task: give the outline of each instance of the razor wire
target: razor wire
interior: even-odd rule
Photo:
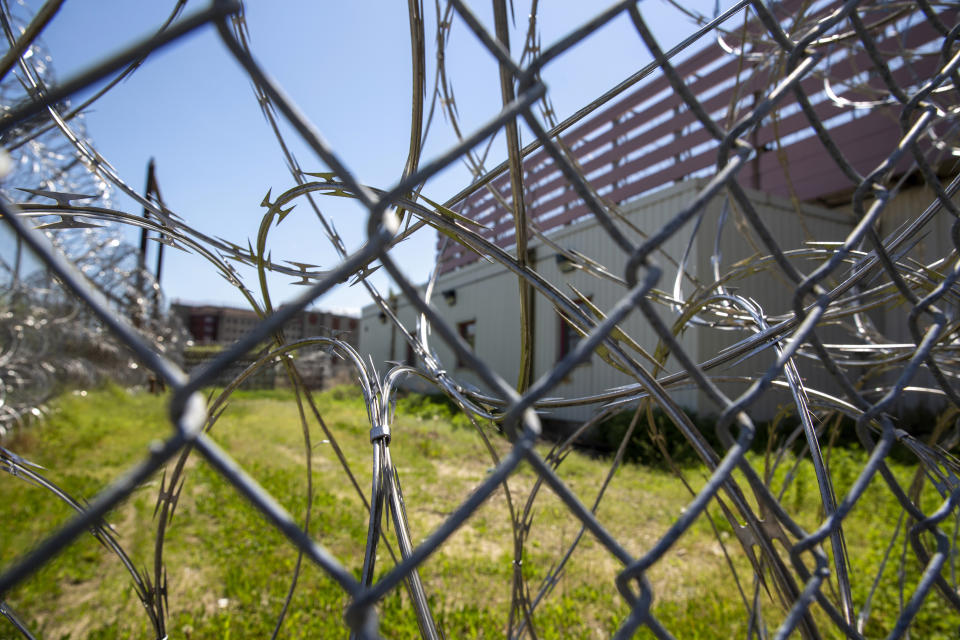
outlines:
[[[0,400],[0,435],[5,434],[44,414],[48,399],[65,388],[92,385],[101,380],[124,378],[136,383],[149,376],[93,318],[21,244],[4,229],[4,239],[10,249],[0,256],[3,308],[0,318],[3,336],[0,366],[4,367]],[[46,216],[39,224],[56,251],[68,257],[107,298],[114,311],[130,319],[156,343],[157,348],[176,357],[184,333],[175,320],[160,316],[165,304],[161,290],[117,225],[78,219],[66,211],[62,215]],[[22,204],[76,191],[99,206],[111,206],[111,187],[76,151],[73,143],[49,123],[36,119],[9,130],[2,141],[11,154],[3,197]],[[0,86],[0,100],[6,107],[30,101],[29,84],[10,72],[12,67],[22,63],[11,46],[2,63],[8,73]],[[29,68],[22,66],[36,82],[55,82],[50,54],[38,39],[22,49],[21,54],[31,61]],[[7,42],[14,40],[14,31],[25,32],[29,21],[23,6],[5,3],[0,22]],[[81,107],[73,109],[72,128],[78,140],[88,140]],[[49,19],[49,6],[37,15],[42,20]],[[66,100],[62,107],[69,112],[71,105]]]
[[[502,111],[476,130],[460,132],[452,82],[441,61],[427,111],[423,6],[409,2],[415,84],[410,150],[401,179],[388,190],[365,185],[255,60],[240,3],[219,0],[181,19],[182,2],[155,35],[59,84],[49,81],[31,48],[47,17],[38,13],[19,37],[5,29],[25,97],[4,104],[0,136],[11,155],[55,131],[65,152],[88,185],[113,185],[143,206],[149,217],[84,202],[88,195],[7,175],[0,212],[19,243],[39,257],[50,287],[11,288],[10,301],[23,301],[34,319],[19,322],[12,302],[5,309],[4,365],[33,342],[49,341],[55,317],[63,327],[106,331],[173,391],[170,408],[172,433],[87,505],[65,494],[14,453],[0,448],[0,468],[46,487],[77,510],[77,516],[0,574],[0,613],[31,638],[23,621],[6,603],[8,593],[79,536],[92,531],[124,560],[158,639],[168,636],[163,544],[190,454],[199,454],[305,556],[338,583],[350,600],[345,622],[356,638],[378,637],[377,602],[403,584],[409,590],[423,637],[440,637],[420,575],[424,562],[497,490],[508,492],[518,567],[539,487],[552,489],[581,528],[580,534],[532,593],[523,572],[514,571],[508,637],[535,636],[534,613],[549,595],[582,537],[590,534],[622,567],[615,585],[630,609],[615,637],[628,637],[643,626],[660,638],[673,637],[651,605],[656,594],[647,575],[714,503],[720,506],[753,568],[753,598],[744,597],[744,614],[755,637],[820,636],[834,632],[861,639],[871,603],[854,601],[844,521],[877,476],[902,507],[913,557],[924,569],[888,637],[905,637],[920,606],[933,597],[960,611],[954,573],[960,466],[952,455],[957,427],[956,281],[960,274],[955,157],[960,54],[956,5],[932,2],[741,2],[714,19],[693,15],[700,28],[674,51],[662,51],[634,1],[615,3],[554,44],[542,48],[533,10],[520,56],[510,52],[507,3],[495,1],[493,33],[461,0],[436,5],[440,55],[452,20],[462,20],[500,66]],[[297,186],[270,200],[256,241],[246,246],[210,235],[125,183],[83,134],[65,100],[98,80],[135,71],[145,57],[207,23],[215,26],[227,52],[244,67]],[[278,360],[334,445],[343,469],[370,515],[359,581],[208,435],[230,394],[246,376]],[[621,208],[594,188],[561,133],[657,70],[709,140],[714,157],[705,186],[661,228],[645,230],[645,241],[632,241]],[[693,447],[711,475],[672,525],[648,549],[627,548],[596,515],[606,484],[589,508],[557,472],[576,437],[622,405],[659,407]],[[533,323],[524,322],[521,375],[516,387],[501,378],[430,304],[436,276],[421,290],[406,276],[390,251],[423,226],[440,230],[446,243],[494,260],[519,278],[521,308],[536,294],[549,301],[583,337],[549,372],[534,381],[530,359]],[[390,449],[393,395],[404,375],[420,375],[455,401],[470,417],[497,421],[512,443],[482,483],[435,529],[414,546]],[[104,223],[146,228],[172,245],[200,255],[243,294],[263,319],[257,328],[188,378],[171,359],[161,319],[117,301],[145,299],[130,253],[89,250],[92,226]],[[776,117],[801,118],[851,191],[853,228],[840,244],[781,247],[737,179],[758,153],[757,133]],[[622,284],[622,297],[612,308],[587,310],[536,271],[525,259],[529,236],[551,240],[525,212],[523,160],[541,149],[628,264],[622,275],[581,254],[559,248],[579,269]],[[620,15],[627,15],[654,62],[562,123],[557,121],[540,70]],[[319,296],[350,279],[364,286],[422,364],[378,374],[376,365],[343,342],[323,337],[286,344],[281,326]],[[774,389],[787,389],[818,481],[823,517],[814,530],[803,529],[745,455],[757,435],[750,409]],[[355,365],[369,414],[373,483],[369,494],[359,485],[287,354],[321,345]],[[737,205],[764,253],[705,280],[694,295],[661,291],[664,258],[677,264],[677,281],[691,266],[663,248],[718,195]],[[759,99],[734,101],[717,117],[689,87],[695,80],[678,73],[674,55],[709,37],[765,81]],[[153,570],[136,569],[102,523],[108,512],[163,468]],[[270,259],[268,231],[304,199],[342,259],[329,269]],[[834,139],[823,115],[831,106],[851,111],[889,110],[900,128],[878,164],[864,173],[849,159],[857,143]],[[847,493],[837,496],[816,422],[828,413],[850,416],[869,459]],[[925,442],[896,426],[892,407],[904,392],[939,395],[954,414]],[[563,377],[593,353],[636,382],[587,397],[551,397]],[[545,458],[534,447],[542,433],[538,410],[600,403],[602,408]],[[318,195],[346,195],[367,211],[367,241],[352,254],[321,211]],[[698,362],[663,318],[666,309],[681,326],[719,326],[746,335],[710,360]],[[759,269],[777,273],[794,287],[792,310],[769,311],[728,283]],[[920,508],[917,489],[903,487],[885,463],[895,442],[910,450],[942,501],[933,510]],[[484,190],[512,214],[513,250],[496,244],[462,204]],[[931,202],[885,238],[875,225],[909,180],[920,181],[934,194]],[[720,449],[711,445],[670,392],[693,385],[715,403]],[[423,182],[458,160],[467,164],[478,179],[441,205],[419,195]],[[732,398],[724,390],[720,366],[757,353],[767,354],[771,364]],[[387,272],[419,316],[417,330],[409,331],[366,276],[378,267]],[[199,393],[230,363],[266,340],[274,346],[207,405]],[[895,302],[907,307],[908,342],[890,340],[870,322],[867,311]],[[619,325],[634,314],[641,314],[658,335],[658,356],[644,363]],[[452,123],[460,142],[437,157],[423,162],[420,154],[437,109]],[[909,252],[942,218],[950,221],[950,252],[922,264]],[[310,287],[291,304],[273,308],[265,278],[269,271],[302,278]],[[331,171],[307,174],[282,137],[284,120]],[[430,344],[439,338],[484,382],[484,392],[462,383]],[[510,500],[507,480],[526,461],[539,478],[523,509]],[[810,388],[797,370],[799,358],[819,361],[835,388]],[[917,22],[934,32],[936,49],[919,50],[895,35]],[[770,631],[758,594],[768,580],[784,613],[776,629]],[[52,389],[41,370],[22,367],[24,382],[4,371],[3,385]],[[501,132],[507,141],[507,161],[488,171],[491,137]],[[866,61],[862,71],[836,84],[831,67],[843,59]],[[822,338],[827,324],[844,326],[850,341],[837,345]],[[396,562],[375,580],[375,558],[383,544]],[[245,283],[236,263],[256,269],[261,298]],[[932,53],[937,63],[927,73],[915,74],[914,59]],[[386,512],[396,524],[396,551],[382,531]],[[59,240],[66,227],[79,227],[86,239]],[[679,373],[662,372],[667,354],[683,366]],[[517,121],[536,136],[522,148]],[[58,303],[98,320],[79,322]],[[36,197],[14,199],[13,187],[25,187]],[[506,191],[495,188],[499,176],[509,176]],[[743,18],[739,28],[726,26],[732,15]]]

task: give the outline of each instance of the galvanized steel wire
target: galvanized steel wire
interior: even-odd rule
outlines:
[[[206,9],[179,18],[181,3],[157,34],[59,84],[50,84],[28,56],[36,28],[11,39],[6,69],[18,64],[31,89],[0,117],[0,137],[13,155],[44,131],[56,131],[82,166],[86,189],[108,183],[134,197],[150,217],[83,203],[83,196],[10,175],[0,207],[1,219],[69,295],[41,296],[9,279],[3,320],[3,397],[9,412],[17,388],[42,388],[25,406],[42,406],[52,388],[41,370],[16,363],[35,333],[40,345],[56,339],[54,327],[109,333],[172,391],[170,435],[86,505],[65,494],[16,454],[0,448],[0,468],[49,489],[77,510],[74,518],[0,573],[0,613],[31,638],[23,620],[4,603],[8,593],[79,536],[94,533],[125,561],[158,639],[177,632],[167,628],[163,539],[191,452],[204,458],[302,554],[338,583],[351,601],[344,618],[355,638],[378,637],[377,602],[404,583],[411,593],[423,637],[440,637],[419,573],[424,563],[525,461],[564,504],[572,520],[623,566],[615,584],[630,610],[615,635],[627,638],[644,626],[659,638],[673,637],[651,606],[656,594],[647,576],[718,497],[744,551],[755,562],[755,591],[764,572],[787,615],[770,630],[758,605],[744,600],[752,637],[862,636],[869,603],[853,599],[844,521],[874,479],[880,477],[904,511],[911,552],[924,568],[888,637],[906,637],[917,610],[932,597],[960,611],[955,572],[960,465],[950,452],[957,426],[951,423],[926,443],[897,427],[892,408],[903,393],[939,395],[952,412],[960,408],[956,347],[960,230],[954,196],[960,183],[950,157],[956,155],[960,50],[956,6],[928,1],[797,3],[792,16],[777,14],[778,4],[744,0],[703,27],[674,50],[663,52],[634,1],[617,2],[548,48],[541,48],[533,22],[519,56],[505,46],[509,29],[506,2],[496,1],[492,33],[462,0],[436,4],[440,50],[451,20],[462,20],[500,66],[502,111],[478,129],[460,132],[450,79],[441,63],[427,110],[423,6],[409,2],[414,88],[409,155],[396,186],[382,190],[367,186],[347,165],[254,57],[239,2],[216,0]],[[246,247],[209,235],[126,184],[82,135],[62,101],[111,74],[133,72],[144,57],[207,23],[215,25],[225,51],[244,67],[297,186],[269,202],[258,239]],[[230,393],[248,374],[279,359],[296,387],[298,372],[286,353],[319,345],[354,363],[369,411],[373,480],[369,493],[358,484],[339,448],[336,454],[371,518],[359,581],[208,435]],[[709,469],[709,479],[650,548],[629,547],[595,515],[605,491],[588,507],[557,471],[574,436],[545,458],[534,447],[542,434],[537,408],[604,404],[581,431],[619,407],[643,401],[663,409]],[[715,146],[716,161],[697,196],[639,245],[626,234],[619,210],[594,190],[559,134],[654,71],[661,72]],[[518,276],[521,306],[534,295],[544,296],[585,335],[546,375],[533,380],[531,362],[532,323],[526,324],[520,381],[504,381],[431,305],[432,281],[424,292],[406,276],[390,249],[425,225],[441,230],[448,239],[499,263]],[[58,228],[99,223],[134,225],[203,257],[243,294],[263,319],[256,329],[188,377],[167,354],[175,352],[152,310],[118,310],[117,300],[143,297],[115,293],[142,276],[128,255],[124,269],[100,269],[112,279],[96,288],[85,265],[111,265],[101,251],[57,248]],[[414,545],[390,451],[393,394],[407,374],[425,378],[476,419],[496,419],[513,444],[481,484],[435,529]],[[842,243],[830,246],[780,247],[737,179],[757,152],[753,136],[785,102],[795,103],[836,169],[848,179],[855,225]],[[542,147],[609,238],[610,248],[629,256],[624,273],[613,273],[573,252],[567,256],[582,269],[624,284],[620,301],[595,318],[526,263],[526,238],[536,224],[523,211],[524,157]],[[659,251],[717,195],[737,204],[765,254],[731,269],[697,297],[665,296]],[[626,14],[655,61],[562,123],[555,120],[540,70],[616,17]],[[366,355],[333,338],[317,338],[286,345],[278,336],[284,322],[329,290],[350,279],[362,284],[416,354],[420,367],[397,366],[381,377]],[[786,387],[820,487],[823,518],[812,531],[801,527],[745,455],[758,433],[750,409],[766,394]],[[717,120],[675,69],[674,56],[706,38],[716,38],[735,56],[763,64],[773,77],[762,97]],[[834,140],[804,82],[817,77],[835,104],[867,111],[882,106],[896,114],[900,131],[876,166],[863,173],[849,160],[850,144]],[[102,523],[109,511],[163,469],[155,563],[151,571],[136,569]],[[300,197],[307,202],[342,259],[325,270],[270,259],[268,229]],[[850,416],[869,458],[847,493],[837,496],[816,422],[823,411]],[[460,203],[508,171],[513,200],[497,195],[514,215],[515,250],[504,249],[456,211]],[[634,383],[587,397],[553,398],[552,391],[576,365],[602,349],[605,359],[630,375]],[[922,21],[936,33],[938,63],[924,78],[903,73],[915,52],[905,45],[893,53],[876,45],[902,20]],[[726,326],[747,336],[708,361],[697,362],[662,318],[664,307],[694,326]],[[534,636],[533,614],[559,579],[576,541],[532,594],[521,572],[515,571],[507,636]],[[792,310],[769,312],[726,283],[755,268],[775,271],[794,287]],[[883,82],[871,99],[847,105],[829,76],[839,48],[869,59],[869,73]],[[365,243],[351,254],[313,197],[322,194],[349,195],[367,211]],[[631,314],[642,314],[683,372],[666,375],[637,359],[618,326]],[[917,176],[933,194],[931,203],[888,237],[879,237],[874,225],[904,185],[905,176]],[[923,510],[886,464],[896,442],[912,451],[941,498],[935,509]],[[715,403],[722,449],[715,450],[670,393],[691,384]],[[478,179],[441,206],[418,196],[424,181],[459,160],[468,163]],[[725,393],[718,367],[759,350],[769,353],[769,366],[734,398]],[[889,341],[865,320],[865,311],[893,301],[905,305],[911,342]],[[274,347],[208,406],[201,392],[231,362],[266,340]],[[379,263],[421,317],[415,333],[401,325],[392,303],[364,279]],[[427,162],[420,156],[435,110],[443,108],[460,136],[459,143]],[[946,217],[953,248],[925,265],[906,255],[922,234]],[[310,285],[293,303],[274,309],[264,284],[267,271],[301,278]],[[308,175],[283,139],[281,122],[289,125],[331,172]],[[484,393],[463,384],[430,346],[440,339],[485,383]],[[795,366],[799,357],[815,357],[831,378],[833,389],[807,387]],[[488,172],[481,144],[501,131],[506,134],[508,159]],[[522,510],[511,502],[512,522],[521,553],[536,491]],[[257,268],[264,296],[258,300],[232,264]],[[850,328],[848,344],[825,343],[821,331],[827,322]],[[376,580],[374,568],[379,545],[386,546],[397,562]],[[35,198],[13,202],[11,187],[32,186]],[[14,317],[20,301],[32,318],[54,318],[26,325]],[[383,532],[386,512],[395,523],[396,551]],[[744,12],[746,29],[726,28],[725,19]],[[537,139],[524,148],[517,133],[520,121]],[[336,446],[307,390],[300,390],[319,422]],[[57,215],[59,224],[34,226]]]

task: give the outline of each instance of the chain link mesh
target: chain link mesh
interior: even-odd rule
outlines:
[[[776,630],[767,630],[758,602],[744,601],[752,637],[863,637],[864,602],[854,602],[844,521],[877,477],[904,509],[908,552],[923,568],[888,637],[906,637],[918,609],[931,598],[960,611],[955,571],[960,468],[949,450],[955,444],[958,249],[956,139],[960,54],[956,5],[932,2],[739,2],[723,16],[704,25],[684,46],[714,38],[738,70],[736,87],[723,93],[721,109],[673,59],[677,51],[663,52],[634,2],[618,2],[543,50],[532,28],[519,58],[505,46],[508,18],[505,2],[495,2],[493,33],[459,0],[438,8],[440,42],[454,19],[463,21],[501,67],[502,112],[435,159],[420,161],[424,106],[415,99],[412,149],[401,180],[385,192],[365,186],[252,57],[241,6],[226,0],[177,20],[180,4],[158,34],[58,85],[48,84],[28,57],[31,29],[11,38],[8,56],[32,85],[22,98],[5,102],[0,134],[14,154],[41,127],[55,127],[95,183],[110,182],[142,204],[149,217],[83,204],[82,197],[49,184],[35,194],[56,204],[0,202],[3,220],[65,289],[172,392],[170,435],[87,504],[74,503],[77,515],[0,573],[0,612],[30,637],[4,596],[75,539],[90,532],[122,550],[102,523],[108,512],[172,461],[192,450],[214,468],[308,559],[334,580],[350,598],[345,620],[355,637],[378,637],[376,606],[390,591],[407,584],[423,637],[441,637],[417,570],[525,462],[565,505],[570,517],[622,566],[615,585],[630,608],[615,637],[628,637],[644,627],[661,639],[673,636],[656,614],[649,570],[665,560],[711,504],[721,504],[747,557],[786,611]],[[343,259],[327,271],[272,262],[262,247],[244,247],[203,234],[159,202],[128,187],[76,128],[62,101],[101,79],[134,70],[144,57],[202,25],[214,24],[225,48],[246,70],[268,123],[279,138],[284,120],[331,171],[316,181],[282,145],[298,187],[267,204],[269,223],[296,197],[307,197]],[[374,478],[364,567],[359,579],[318,542],[204,432],[212,415],[199,392],[233,361],[274,335],[290,317],[351,277],[360,281],[417,355],[422,367],[397,367],[381,378],[366,357],[341,341],[324,337],[275,348],[254,369],[308,343],[323,345],[355,363],[370,415]],[[535,448],[542,431],[536,408],[550,407],[557,384],[592,353],[614,363],[634,381],[599,397],[610,403],[650,402],[665,413],[709,468],[709,478],[667,530],[644,549],[620,540],[559,474],[563,447],[545,458]],[[188,378],[158,347],[156,332],[104,296],[69,258],[31,224],[32,217],[54,215],[62,222],[101,221],[145,227],[175,245],[204,256],[265,317],[256,329]],[[485,255],[515,273],[530,292],[548,300],[585,334],[549,372],[534,380],[529,355],[534,327],[524,319],[520,385],[505,382],[461,337],[396,261],[391,249],[423,225],[441,230],[441,271]],[[675,114],[686,114],[685,151],[672,160],[678,168],[695,152],[710,161],[693,169],[704,179],[694,197],[640,243],[630,238],[620,208],[644,190],[617,175],[601,186],[562,134],[652,72],[678,101]],[[390,452],[393,393],[405,375],[425,377],[475,417],[496,419],[512,446],[468,498],[417,544],[412,541]],[[761,252],[747,268],[768,270],[793,288],[791,308],[770,313],[720,273],[695,296],[670,298],[666,308],[689,322],[738,328],[748,333],[714,361],[700,362],[664,319],[660,251],[717,196],[737,205]],[[582,269],[612,276],[623,286],[619,302],[596,316],[543,279],[525,259],[530,234],[549,239],[536,203],[523,195],[537,152],[570,197],[570,220],[595,219],[627,266],[615,275],[577,253],[566,256]],[[817,151],[819,168],[848,195],[852,224],[842,243],[782,247],[746,191],[762,153],[786,166],[785,194],[805,200],[801,158],[787,154],[801,138]],[[654,58],[650,67],[565,122],[556,122],[540,71],[608,23],[625,14]],[[767,473],[745,457],[759,431],[752,410],[776,388],[788,388],[821,492],[822,517],[813,529],[801,526],[770,487]],[[823,411],[848,415],[869,458],[846,492],[838,495],[821,449]],[[237,262],[301,278],[310,285],[293,303],[276,309],[256,301],[233,266]],[[333,192],[351,196],[367,212],[367,240],[350,254],[311,196]],[[661,349],[682,365],[681,375],[665,376],[636,360],[619,325],[637,313],[655,330]],[[941,399],[949,417],[923,441],[898,426],[894,408],[904,394],[923,392]],[[419,197],[417,186],[458,160],[471,165],[479,179],[441,206]],[[916,487],[903,486],[887,465],[895,444],[911,451],[940,500],[922,509]],[[679,383],[693,385],[716,405],[717,449],[671,395]],[[417,331],[407,331],[395,315],[395,306],[364,279],[376,262],[388,273],[421,318]],[[160,574],[150,581],[125,559],[158,638],[168,634]],[[771,355],[766,369],[730,395],[716,365],[760,351]],[[538,595],[515,583],[509,636],[533,635],[528,618],[551,587]],[[429,345],[427,326],[485,384],[484,394],[463,385]],[[375,580],[374,562],[386,511],[395,519],[399,553],[396,563]],[[469,207],[489,197],[510,215],[506,237],[477,227]],[[920,206],[914,204],[892,232],[881,238],[878,224],[911,186],[919,184],[931,195]],[[895,308],[907,335],[894,342],[871,324],[869,312],[884,306]],[[474,149],[497,132],[505,135],[508,160],[490,172]],[[808,389],[795,363],[807,355],[817,363],[829,387]],[[0,448],[0,468],[45,483],[26,461]],[[881,131],[843,129],[865,114],[883,114]],[[939,254],[915,252],[924,233],[947,237]],[[412,32],[423,43],[422,7],[410,4]],[[843,345],[827,341],[828,326],[848,328]],[[641,148],[635,162],[651,168],[656,150]],[[161,495],[161,520],[169,516],[175,497]],[[779,125],[798,133],[795,140],[769,133]],[[521,148],[519,122],[536,138]],[[566,399],[569,404],[596,404],[597,397]],[[446,81],[435,94],[451,103]],[[736,28],[724,26],[733,15],[745,16]],[[286,361],[286,374],[297,381],[296,365]],[[5,394],[15,385],[6,370]],[[131,266],[121,280],[136,277]]]

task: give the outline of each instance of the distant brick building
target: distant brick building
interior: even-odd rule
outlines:
[[[253,310],[214,305],[193,305],[176,302],[171,305],[171,313],[181,319],[196,345],[225,347],[235,342],[254,329],[261,319]],[[286,343],[317,336],[338,338],[353,346],[357,345],[359,318],[317,310],[306,310],[295,314],[283,327]],[[328,351],[316,346],[308,346],[295,352],[298,377],[307,388],[318,389],[337,384],[351,383],[356,378],[350,361],[332,356]],[[270,388],[289,385],[290,381],[280,364],[276,364],[261,369],[242,383],[243,388]],[[252,353],[235,359],[218,377],[214,384],[226,385],[244,372],[259,356]],[[188,372],[209,361],[210,351],[199,350],[185,354],[184,365]]]
[[[253,310],[214,305],[192,305],[181,303],[172,303],[171,308],[172,313],[180,317],[195,343],[201,345],[226,345],[231,344],[250,332],[259,322],[260,318]],[[287,340],[291,341],[313,336],[335,336],[353,345],[357,342],[356,334],[359,320],[353,317],[317,310],[305,310],[296,314],[283,328]]]

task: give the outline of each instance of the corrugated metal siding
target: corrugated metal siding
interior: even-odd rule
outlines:
[[[942,206],[933,220],[911,241],[894,253],[895,259],[899,254],[899,261],[914,261],[928,266],[952,255],[954,248],[951,238],[951,228],[955,218]],[[893,197],[884,208],[875,227],[880,238],[885,240],[893,235],[905,224],[911,221],[930,206],[936,199],[934,192],[926,186],[914,186],[902,190]],[[912,341],[907,323],[907,317],[912,307],[893,302],[880,311],[874,311],[869,314],[879,331],[892,341],[907,342]],[[952,258],[935,269],[943,274],[951,268],[956,255]],[[844,206],[845,213],[853,219],[852,206]],[[874,202],[868,199],[864,204],[864,211],[868,211]],[[952,200],[960,206],[960,194]],[[864,243],[864,251],[870,251],[873,247]],[[926,290],[915,289],[921,297]],[[906,247],[910,247],[907,253],[902,252]]]
[[[756,213],[783,252],[806,249],[809,241],[826,242],[841,242],[854,226],[848,212],[827,209],[807,204],[795,206],[788,200],[754,191],[747,191]],[[725,282],[728,289],[754,300],[766,315],[787,316],[792,313],[795,284],[772,260],[766,259],[763,269]],[[729,273],[738,262],[771,254],[753,228],[743,217],[744,213],[739,205],[731,199],[727,213],[727,220],[720,238],[721,258],[719,273]],[[775,356],[772,350],[767,350],[742,362],[717,368],[712,373],[731,377],[741,376],[749,378],[751,383],[721,383],[721,389],[732,398],[738,396],[773,363]],[[699,328],[701,362],[713,357],[732,344],[749,336],[746,330],[731,331],[711,328]],[[698,250],[698,272],[706,276],[713,272],[710,262],[721,206],[716,206],[703,220]],[[759,419],[771,418],[780,406],[791,402],[788,390],[779,387],[781,393],[767,393],[751,410],[751,415]],[[820,367],[811,367],[803,357],[797,357],[795,361],[807,385],[817,388],[830,388],[834,385]],[[788,260],[801,275],[809,274],[821,262],[810,257],[789,256]],[[827,342],[837,342],[842,337],[834,327],[821,326],[817,333]],[[712,277],[707,277],[703,284],[709,287]],[[703,406],[705,412],[713,411],[712,407]]]
[[[932,221],[919,236],[916,243],[899,261],[913,260],[926,265],[930,265],[940,259],[951,255],[954,250],[950,232],[955,218],[945,209],[941,208]],[[931,205],[936,199],[933,191],[925,186],[903,191],[887,205],[882,213],[879,228],[879,237],[884,238],[893,233],[905,223],[910,221]],[[881,317],[880,329],[896,341],[912,341],[907,322],[911,306],[890,305]],[[948,261],[935,268],[942,274],[946,274],[952,266],[953,261]],[[926,289],[915,289],[921,298],[929,289],[930,284]],[[952,200],[960,205],[960,195]],[[938,306],[943,309],[946,302],[942,300]],[[952,311],[955,317],[958,310],[953,307]]]
[[[476,321],[477,330],[475,348],[489,365],[511,384],[515,384],[519,365],[518,358],[520,343],[517,329],[519,325],[518,286],[516,277],[496,265],[476,263],[440,281],[434,292],[432,303],[440,315],[455,329],[463,322]],[[404,360],[406,353],[406,344],[400,332],[395,331],[393,355],[390,354],[392,324],[379,322],[379,310],[372,305],[363,309],[360,345],[361,354],[371,354],[377,363]],[[439,336],[431,335],[429,347],[459,381],[481,386],[479,380],[472,371],[459,366],[453,351]],[[411,334],[416,330],[416,311],[405,299],[398,299],[396,315]],[[449,289],[457,291],[456,303],[450,306],[441,293]]]
[[[944,275],[952,269],[957,259],[951,237],[951,228],[955,218],[942,207],[930,223],[913,239],[917,242],[904,254],[899,256],[898,262],[912,262],[925,265]],[[881,213],[877,234],[884,240],[892,235],[905,223],[910,221],[930,206],[936,199],[932,190],[925,186],[917,186],[900,192],[887,205]],[[878,332],[890,343],[915,344],[909,328],[908,318],[913,306],[901,304],[898,299],[868,314]],[[904,408],[937,401],[935,397],[905,393],[898,400]],[[950,297],[940,299],[937,306],[955,320],[960,314],[960,310]],[[917,386],[934,386],[932,375],[923,367],[911,384]],[[918,297],[923,298],[936,284],[929,280],[921,286],[914,281],[910,284]],[[889,372],[880,374],[875,383],[893,382],[902,365],[896,365]],[[921,316],[919,322],[921,332],[929,326],[929,319]],[[912,243],[909,243],[894,253],[894,258]],[[956,196],[954,202],[960,204],[960,196]],[[871,201],[864,206],[869,209]]]
[[[501,268],[483,264],[473,267],[456,277],[442,280],[438,290],[454,289],[457,294],[456,304],[450,306],[438,295],[433,303],[455,330],[463,322],[476,321],[475,350],[487,364],[511,385],[516,383],[519,367],[520,340],[519,335],[519,291],[517,278]],[[479,385],[479,380],[470,370],[458,366],[452,350],[438,337],[434,337],[431,346],[457,379]]]
[[[571,286],[606,313],[623,297],[627,290],[625,286],[578,271],[568,274],[560,273],[551,250],[538,263],[538,271],[573,299],[577,297]],[[670,187],[627,207],[625,213],[634,225],[651,234],[672,219],[703,183],[697,179]],[[628,256],[612,243],[606,233],[592,221],[586,224],[574,226],[551,237],[553,241],[566,249],[574,249],[604,265],[615,275],[623,277]],[[554,395],[568,397],[588,395],[637,381],[605,363],[599,356],[594,355],[589,362],[576,367],[555,390]],[[560,356],[559,334],[561,321],[553,306],[545,298],[537,297],[535,371],[540,376],[554,367]],[[656,350],[657,337],[638,310],[634,311],[621,325],[622,329],[651,354]],[[664,272],[656,288],[670,291],[676,272],[675,266],[661,254],[656,254],[655,259]],[[688,233],[680,232],[663,245],[665,252],[672,256],[682,255]],[[572,419],[586,419],[596,408],[578,407],[563,410],[557,417]],[[675,395],[682,406],[697,409],[696,393],[682,390]],[[696,336],[691,333],[684,337],[684,344],[696,352]],[[635,242],[642,243],[642,235],[627,230],[627,235]],[[651,364],[638,354],[634,354],[637,361],[650,370]],[[667,371],[677,369],[672,360],[667,363]],[[661,313],[662,318],[669,323],[670,319]]]
[[[476,350],[510,385],[515,384],[519,365],[519,290],[516,276],[497,265],[478,262],[441,277],[435,289],[433,305],[451,326],[473,319],[477,321]],[[573,287],[603,311],[609,311],[626,292],[625,286],[578,271],[567,274],[559,272],[553,249],[535,241],[535,268],[546,280],[574,299]],[[677,184],[631,204],[624,212],[633,224],[650,234],[659,229],[693,199],[706,181],[695,179]],[[552,232],[550,240],[565,248],[574,249],[607,266],[612,273],[622,277],[628,256],[615,246],[596,223],[592,220]],[[550,395],[572,397],[596,393],[636,381],[594,356],[573,370]],[[561,319],[549,301],[538,294],[535,305],[534,373],[536,378],[551,370],[559,359]],[[722,195],[707,204],[688,267],[694,277],[684,279],[684,294],[688,296],[712,281],[709,257],[713,250],[716,225],[722,208]],[[756,208],[784,249],[797,248],[806,236],[789,201],[751,192]],[[738,286],[770,309],[789,311],[793,288],[764,274],[743,280]],[[682,332],[682,345],[700,362],[717,354],[721,348],[745,335],[698,328]],[[677,261],[683,254],[695,225],[693,220],[666,242],[655,258],[664,273],[656,288],[672,295]],[[844,213],[803,205],[804,223],[818,240],[843,238],[849,228]],[[373,308],[364,309],[360,345],[362,353],[371,353],[377,361],[388,360],[390,326],[380,323]],[[742,259],[755,252],[736,231],[732,217],[721,240],[725,266]],[[637,310],[625,320],[621,328],[652,354],[657,348],[657,337]],[[456,368],[452,350],[434,335],[430,346],[457,378],[477,385],[477,378],[467,370]],[[693,389],[674,391],[674,396],[681,405],[706,414],[714,411]],[[580,407],[558,410],[553,416],[568,419],[586,419],[596,408]],[[412,330],[416,319],[408,304],[400,300],[397,312],[403,324]],[[757,372],[759,363],[747,362],[729,371],[735,375]],[[402,359],[406,349],[398,336],[392,359]],[[456,303],[448,306],[440,292],[456,290]],[[666,362],[666,373],[680,370],[673,357]],[[674,323],[670,311],[661,307],[661,318],[668,324]],[[801,271],[809,271],[813,265],[801,261],[796,264]],[[639,244],[642,235],[627,230],[627,235]],[[637,354],[636,359],[650,370],[650,363]],[[763,413],[769,413],[775,407],[764,407]]]

